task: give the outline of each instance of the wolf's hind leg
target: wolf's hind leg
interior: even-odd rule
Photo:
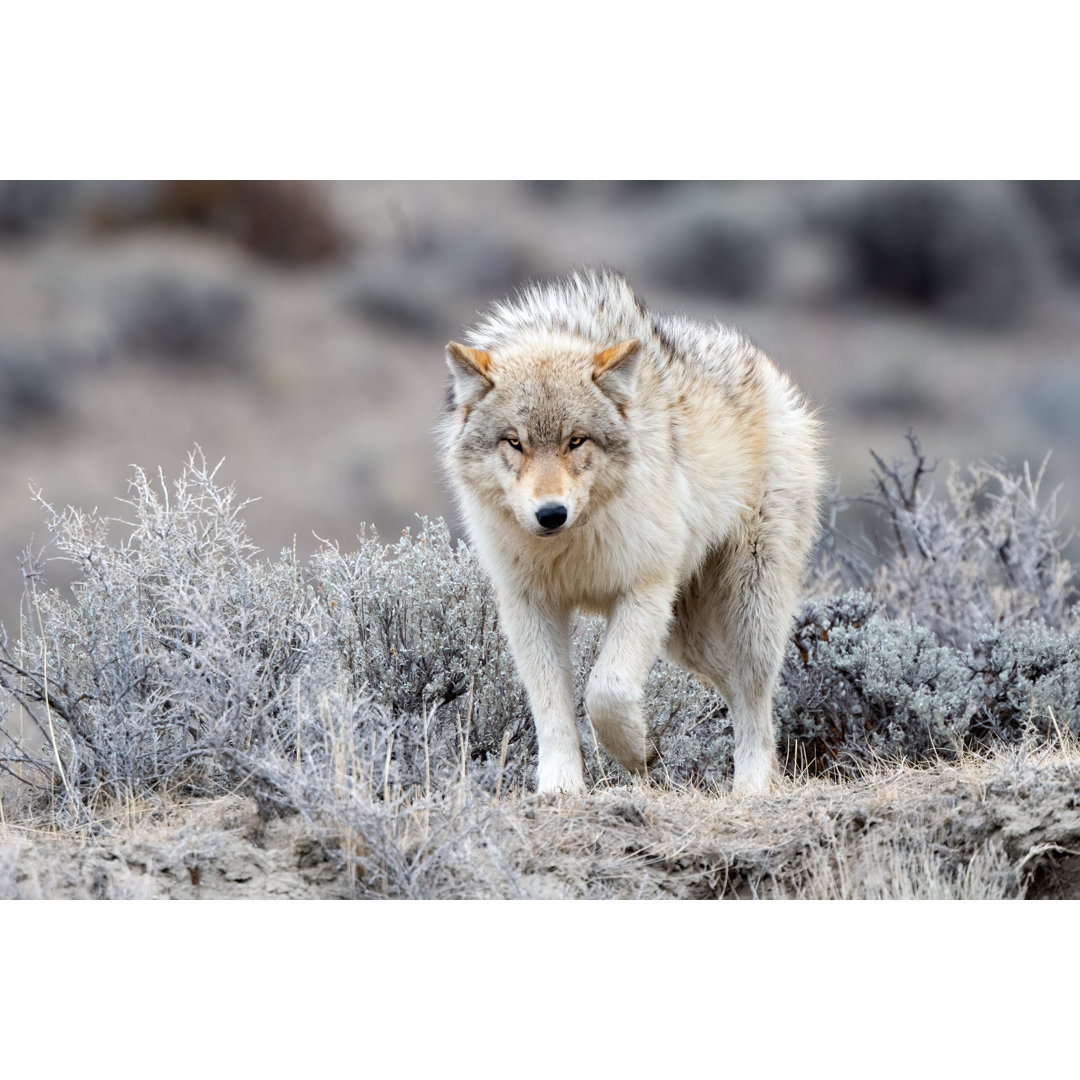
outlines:
[[[642,699],[645,682],[653,663],[658,656],[669,626],[675,589],[672,583],[666,582],[625,595],[616,602],[611,612],[603,644],[586,689],[585,702],[590,721],[604,747],[628,770],[644,775],[656,753],[648,734]]]
[[[570,611],[545,606],[519,596],[499,596],[499,610],[518,670],[527,691],[537,733],[539,750],[538,793],[579,792],[584,790],[583,761],[575,717],[570,661]]]
[[[773,696],[787,641],[797,582],[797,567],[766,562],[762,545],[743,550],[727,545],[712,555],[689,588],[680,597],[676,612],[676,625],[667,649],[669,657],[696,672],[719,690],[729,707],[734,733],[734,791],[741,794],[765,792],[778,777]]]

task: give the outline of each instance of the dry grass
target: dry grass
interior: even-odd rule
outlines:
[[[573,808],[538,808],[522,860],[527,872],[542,872],[548,892],[563,895],[826,899],[999,899],[1029,895],[1053,895],[1059,862],[1072,858],[1080,835],[1080,816],[1074,798],[1080,763],[1075,744],[1053,750],[1025,745],[987,758],[969,757],[928,769],[882,766],[859,779],[839,782],[813,778],[787,785],[770,796],[739,800],[729,794],[690,790],[662,792],[644,785],[594,795]]]
[[[7,897],[270,897],[555,898],[987,899],[1080,897],[1080,751],[1072,740],[1053,748],[1028,742],[987,757],[970,756],[930,768],[881,765],[857,779],[791,781],[769,796],[741,799],[721,790],[673,789],[642,783],[596,790],[586,798],[543,799],[517,790],[493,796],[460,779],[428,793],[358,791],[315,820],[301,814],[264,822],[252,799],[235,795],[203,800],[134,800],[98,810],[92,827],[77,833],[0,825],[0,895]]]

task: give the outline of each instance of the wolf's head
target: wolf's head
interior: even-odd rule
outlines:
[[[497,502],[510,511],[522,529],[537,537],[554,536],[585,522],[590,505],[595,506],[617,489],[629,446],[626,411],[634,396],[640,341],[624,341],[599,350],[571,337],[520,344],[511,352],[490,352],[451,342],[447,347],[447,362],[453,377],[453,403],[458,422],[449,455],[451,471],[473,494],[489,503]]]

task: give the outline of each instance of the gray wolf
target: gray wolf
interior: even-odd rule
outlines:
[[[758,347],[732,328],[649,313],[620,274],[587,269],[557,282],[529,286],[514,299],[498,303],[445,354],[453,380],[451,406],[441,426],[444,461],[471,540],[494,587],[500,618],[529,698],[539,743],[538,791],[584,791],[583,759],[575,718],[570,659],[570,623],[576,609],[607,616],[606,634],[584,695],[587,714],[603,746],[629,770],[644,775],[656,756],[641,702],[646,675],[661,653],[718,689],[728,704],[734,730],[735,792],[764,791],[778,775],[772,701],[805,562],[815,536],[823,477],[818,421],[793,384]]]

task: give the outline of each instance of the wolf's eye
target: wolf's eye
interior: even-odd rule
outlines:
[[[514,437],[507,436],[505,440],[512,448],[520,452],[522,450],[522,446],[520,440]]]
[[[587,437],[583,436],[575,436],[569,440],[568,445],[570,449],[575,449],[581,446],[587,441]]]

